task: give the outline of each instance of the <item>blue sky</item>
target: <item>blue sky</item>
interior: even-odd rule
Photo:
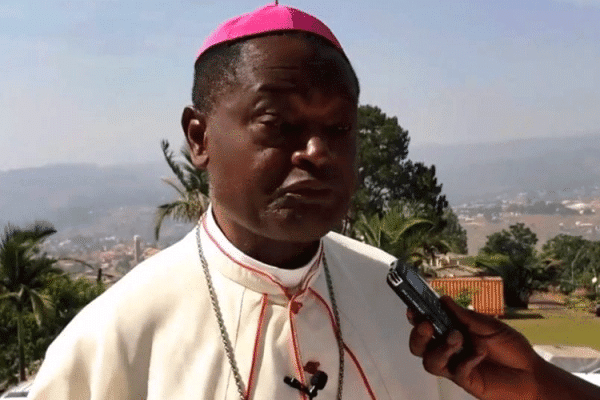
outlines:
[[[386,113],[397,116],[401,125],[410,132],[411,144],[480,142],[600,132],[600,0],[490,0],[352,1],[298,0],[288,4],[314,14],[330,26],[346,50],[361,80],[361,103],[379,105]],[[181,110],[189,102],[194,58],[204,38],[223,20],[266,4],[255,0],[204,1],[200,0],[146,1],[88,0],[1,0],[0,11],[0,170],[75,162],[107,164],[161,160],[160,139],[167,138],[176,148],[184,142],[179,122]]]

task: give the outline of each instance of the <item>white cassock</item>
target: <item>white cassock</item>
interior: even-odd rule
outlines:
[[[306,400],[306,396],[282,381],[287,375],[308,384],[315,368],[328,374],[328,382],[316,398],[320,400],[335,399],[339,380],[339,355],[331,303],[322,264],[324,255],[328,263],[339,311],[344,348],[343,400],[372,399],[427,400],[472,398],[448,381],[443,381],[425,372],[419,359],[409,353],[408,338],[411,327],[405,318],[406,308],[387,285],[386,274],[393,257],[383,251],[332,232],[322,239],[318,252],[308,265],[298,271],[279,271],[241,253],[223,235],[209,211],[202,219],[201,242],[245,390],[251,399]],[[201,264],[195,230],[179,242],[142,263],[80,312],[48,349],[45,360],[37,376],[29,398],[37,400],[102,400],[125,399],[139,400],[240,399],[235,380],[226,355]]]

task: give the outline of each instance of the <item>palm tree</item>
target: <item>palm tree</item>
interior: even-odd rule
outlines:
[[[359,219],[355,225],[355,236],[365,242],[388,252],[398,258],[404,261],[409,261],[415,264],[419,264],[423,257],[421,252],[419,251],[425,234],[429,231],[434,224],[429,220],[413,216],[406,216],[402,210],[397,207],[392,207],[382,218],[376,214],[368,218],[363,214],[359,215]]]
[[[40,294],[38,290],[44,288],[46,275],[53,272],[59,273],[61,271],[53,267],[55,261],[40,252],[39,244],[47,237],[55,233],[54,227],[47,223],[37,222],[25,230],[8,224],[4,229],[4,233],[0,238],[0,301],[9,301],[14,307],[17,317],[17,329],[19,360],[19,376],[21,381],[26,380],[24,345],[23,317],[26,312],[32,310],[38,324],[41,324],[53,307],[48,298]]]
[[[163,181],[175,189],[179,195],[178,199],[172,202],[163,204],[158,207],[155,218],[155,239],[159,240],[160,229],[163,222],[166,217],[172,218],[178,221],[189,222],[196,222],[200,216],[206,209],[208,205],[208,180],[204,171],[199,170],[193,166],[189,149],[186,145],[181,151],[186,161],[187,162],[179,162],[174,160],[173,152],[169,148],[169,143],[166,139],[161,142],[162,150],[167,163],[177,178],[177,183],[171,179],[163,179]]]

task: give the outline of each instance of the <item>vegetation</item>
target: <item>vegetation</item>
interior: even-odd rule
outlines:
[[[510,226],[508,230],[503,230],[488,236],[485,246],[480,250],[477,265],[491,274],[501,276],[504,283],[505,304],[510,307],[527,307],[529,296],[533,287],[533,272],[537,265],[535,246],[538,240],[536,234],[522,223],[518,223]]]
[[[407,159],[409,139],[408,132],[400,127],[396,117],[389,117],[377,107],[366,105],[359,107],[358,124],[359,147],[358,153],[361,184],[354,198],[346,226],[349,235],[382,248],[399,258],[412,261],[423,269],[431,265],[434,256],[449,252],[466,253],[466,231],[461,227],[446,198],[442,193],[442,185],[437,182],[434,166],[429,167],[421,163],[415,163]]]
[[[42,358],[47,347],[51,342],[82,307],[102,292],[104,288],[102,284],[96,284],[83,279],[73,280],[54,267],[55,260],[49,257],[41,251],[40,246],[45,238],[56,232],[50,224],[39,222],[25,229],[7,225],[0,239],[0,337],[2,341],[0,356],[0,391],[10,384],[27,379],[27,371],[31,372],[35,368],[36,362]]]
[[[569,293],[577,288],[583,288],[588,291],[595,297],[598,292],[598,274],[600,271],[600,242],[586,240],[579,236],[573,236],[561,234],[547,241],[542,247],[541,262],[545,280],[549,284],[558,285],[564,293]]]
[[[58,271],[53,267],[55,261],[40,253],[39,245],[48,236],[53,234],[57,231],[49,224],[38,222],[27,229],[23,229],[9,225],[5,228],[4,233],[0,238],[0,301],[9,303],[11,308],[14,312],[18,345],[18,354],[19,374],[21,381],[26,379],[24,346],[25,348],[24,322],[25,314],[31,311],[38,325],[45,320],[52,309],[52,305],[49,299],[40,292],[44,285],[44,279],[47,274]]]
[[[163,181],[175,189],[179,197],[175,201],[158,206],[155,218],[155,239],[159,240],[160,230],[163,222],[165,218],[169,217],[178,221],[189,222],[196,222],[205,210],[208,204],[208,179],[206,173],[194,167],[190,155],[189,148],[185,147],[180,151],[184,157],[185,161],[181,162],[174,159],[174,155],[167,140],[162,140],[161,145],[163,154],[167,163],[177,179],[177,182],[169,179]]]

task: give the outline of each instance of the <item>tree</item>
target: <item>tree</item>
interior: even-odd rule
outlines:
[[[401,207],[397,205],[382,217],[377,214],[368,217],[364,214],[360,214],[359,219],[355,227],[357,236],[363,241],[387,252],[404,261],[409,261],[416,264],[422,261],[423,253],[419,252],[422,237],[431,229],[433,223],[428,220],[406,215]]]
[[[55,261],[41,252],[39,246],[44,239],[57,231],[48,223],[38,222],[27,229],[23,229],[10,225],[6,226],[3,234],[0,238],[0,301],[8,301],[16,313],[17,325],[19,372],[20,380],[26,380],[24,345],[23,318],[26,312],[32,310],[38,325],[45,319],[52,306],[48,298],[38,291],[44,287],[44,278],[47,274],[60,271],[52,266]]]
[[[433,267],[435,257],[441,253],[446,253],[452,250],[452,246],[446,240],[439,225],[427,218],[427,214],[420,214],[418,210],[422,207],[417,203],[406,201],[395,201],[389,211],[381,217],[376,213],[369,217],[361,213],[355,227],[355,234],[362,241],[382,249],[403,261],[407,261],[420,269],[423,274],[436,276],[437,272]]]
[[[428,167],[419,162],[415,163],[407,159],[409,140],[408,132],[399,125],[396,117],[388,117],[380,108],[368,105],[359,106],[358,115],[358,141],[359,175],[361,183],[354,200],[354,211],[361,210],[367,210],[367,214],[377,213],[381,215],[389,209],[391,200],[403,199],[417,202],[430,209],[440,218],[448,206],[448,201],[442,193],[442,185],[438,183],[435,174],[435,166]]]
[[[518,223],[510,226],[508,230],[503,230],[488,236],[485,246],[480,249],[480,254],[477,260],[478,266],[483,268],[502,277],[504,282],[505,303],[510,307],[523,307],[527,305],[530,292],[533,286],[532,272],[537,264],[535,245],[538,241],[537,235],[522,223]]]
[[[366,105],[358,107],[358,152],[360,185],[354,198],[347,224],[351,226],[357,221],[372,221],[375,214],[381,219],[395,207],[402,205],[404,216],[427,220],[432,224],[426,233],[420,232],[418,242],[422,261],[433,258],[435,254],[448,252],[467,253],[466,232],[460,225],[456,216],[451,209],[446,198],[442,193],[442,185],[437,182],[435,167],[407,160],[409,139],[408,132],[400,127],[396,117],[389,117],[377,107]],[[359,232],[353,232],[351,227],[350,232],[352,236],[358,237]]]
[[[103,284],[93,282],[84,277],[73,279],[69,275],[49,273],[43,277],[43,288],[38,292],[52,303],[54,312],[48,314],[43,325],[38,325],[32,311],[25,311],[22,317],[22,336],[24,340],[24,352],[28,371],[34,371],[43,357],[49,345],[80,310],[91,301],[103,292],[105,288]],[[0,336],[2,343],[0,354],[0,391],[4,390],[7,386],[16,382],[15,378],[19,375],[18,357],[19,351],[19,343],[17,339],[17,313],[9,302],[0,302]]]
[[[159,240],[160,229],[165,218],[169,217],[178,221],[189,222],[196,222],[207,207],[208,203],[208,179],[205,172],[197,169],[192,162],[190,152],[187,146],[180,150],[186,161],[182,162],[175,161],[173,152],[169,148],[169,141],[163,140],[161,144],[163,154],[167,163],[177,179],[177,183],[169,179],[163,179],[163,181],[175,189],[179,195],[178,199],[170,203],[166,203],[159,206],[155,217],[155,239]]]
[[[598,276],[598,266],[600,262],[600,242],[583,239],[581,236],[574,236],[563,234],[559,234],[545,243],[542,247],[542,252],[541,257],[545,265],[546,273],[553,282],[559,281],[563,291],[568,292],[582,286],[591,287],[591,279]]]
[[[453,252],[460,254],[467,254],[468,250],[467,245],[467,236],[466,231],[460,224],[457,216],[451,208],[448,208],[444,210],[442,218],[445,224],[442,228],[441,235],[448,243]]]

